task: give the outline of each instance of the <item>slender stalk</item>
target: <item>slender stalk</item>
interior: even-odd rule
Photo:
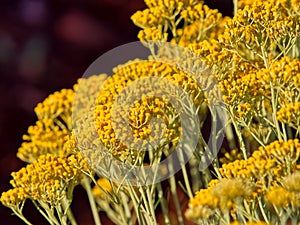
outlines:
[[[64,214],[66,214],[71,224],[72,225],[77,225],[77,222],[70,207],[70,203],[71,205],[70,201],[65,198],[64,198],[62,202],[62,205],[65,212]]]
[[[41,205],[44,210],[45,208],[46,213],[43,211],[35,201],[32,201],[35,206],[37,209],[44,217],[50,224],[55,224],[60,225],[59,221],[56,218],[53,213],[53,210],[45,203],[41,201],[38,201],[40,205]]]
[[[158,185],[157,183],[158,197],[160,199],[160,203],[162,211],[164,218],[165,225],[171,225],[170,222],[168,213],[168,209],[165,203],[165,200],[163,196],[163,192],[160,182]]]
[[[184,222],[182,214],[180,205],[179,200],[177,195],[177,191],[176,182],[175,176],[171,176],[169,179],[170,187],[171,187],[171,191],[173,199],[175,206],[178,219],[180,225],[184,225]]]
[[[28,221],[23,215],[23,214],[12,208],[11,209],[14,213],[16,215],[25,223],[28,225],[34,225]]]
[[[233,0],[234,12],[233,10],[234,16],[237,14],[238,8],[238,0]]]
[[[271,95],[272,111],[272,117],[275,124],[276,129],[277,133],[277,136],[279,140],[282,140],[282,137],[279,125],[279,123],[276,117],[277,115],[277,103],[275,99],[275,95],[273,83],[271,81],[270,83]]]
[[[239,128],[235,120],[234,115],[232,111],[232,109],[230,109],[230,112],[231,120],[234,126],[238,139],[241,151],[242,151],[243,157],[244,159],[248,159],[247,152],[244,141],[243,142],[243,138]]]
[[[182,172],[185,184],[185,187],[187,191],[188,196],[191,200],[193,197],[193,195],[189,179],[188,175],[184,161],[183,157],[184,157],[181,151],[179,151],[179,158]]]
[[[137,202],[138,198],[132,186],[129,186],[128,191],[130,195],[131,199],[133,203],[134,209],[137,215],[138,224],[142,225],[143,223],[144,225],[143,221],[140,211],[142,210],[138,207],[140,206],[140,201],[139,203]],[[123,217],[125,217],[124,215]]]
[[[100,216],[99,216],[96,204],[94,197],[92,193],[92,190],[90,185],[89,178],[85,176],[84,177],[82,183],[82,185],[85,189],[87,193],[91,208],[95,224],[97,225],[101,225]]]
[[[157,224],[156,219],[154,206],[153,197],[150,190],[150,187],[147,186],[146,194],[147,194],[149,204],[150,208],[150,213],[151,219],[153,223],[154,224],[156,225]]]
[[[265,213],[265,211],[262,205],[261,199],[258,199],[258,201],[259,207],[263,217],[267,224],[268,222],[269,224],[269,221]]]

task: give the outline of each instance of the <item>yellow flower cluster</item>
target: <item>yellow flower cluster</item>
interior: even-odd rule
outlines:
[[[292,173],[299,169],[298,161],[300,154],[300,144],[298,138],[293,140],[283,141],[275,141],[265,147],[261,147],[257,150],[253,152],[252,156],[245,160],[237,160],[231,163],[224,164],[220,170],[223,177],[230,178],[246,178],[258,183],[260,187],[264,188],[268,188],[272,183],[277,181],[288,174]]]
[[[172,97],[171,93],[168,97],[162,90],[171,90],[169,86],[162,82],[161,90],[153,90],[147,79],[155,78],[163,78],[170,81],[185,91],[190,94],[191,99],[193,99],[196,106],[201,103],[201,89],[193,79],[177,68],[168,64],[149,60],[151,61],[134,61],[118,67],[114,71],[114,75],[106,81],[98,97],[95,110],[97,131],[102,142],[115,156],[123,161],[134,161],[137,153],[135,150],[142,149],[150,143],[159,142],[159,147],[169,142],[175,142],[180,136],[180,122],[178,118],[178,113],[170,102]],[[124,99],[120,102],[124,103],[129,101],[128,96],[132,98],[131,106],[127,104],[123,107],[118,108],[116,116],[112,118],[114,104],[117,99]],[[149,121],[154,118],[160,119],[164,124],[157,123],[153,127]],[[117,126],[124,123],[129,124],[131,135],[126,130],[126,126]],[[131,96],[137,96],[136,100]],[[121,141],[126,140],[127,144]]]
[[[72,163],[75,161],[65,157],[64,158],[51,154],[41,155],[37,160],[16,172],[12,173],[13,180],[11,182],[13,189],[3,193],[1,197],[1,203],[12,206],[18,204],[19,201],[23,201],[27,198],[38,201],[43,201],[51,205],[55,205],[60,204],[62,199],[68,194],[68,191],[73,191],[74,186],[80,182],[82,174],[80,170],[75,168],[77,167]],[[79,154],[72,156],[78,158]],[[17,197],[16,196],[16,191],[19,191]]]
[[[18,151],[17,156],[22,160],[30,163],[37,159],[41,155],[49,153],[61,156],[67,156],[72,153],[69,148],[64,148],[64,145],[73,128],[72,119],[80,121],[86,119],[85,117],[89,111],[93,110],[93,105],[106,77],[105,73],[97,76],[92,76],[86,79],[79,79],[77,84],[74,85],[74,89],[63,89],[50,95],[42,102],[36,106],[35,110],[38,120],[35,125],[28,127],[28,133],[22,137],[24,141]]]
[[[277,120],[281,122],[286,123],[296,128],[297,130],[300,125],[300,102],[292,102],[287,104],[278,110],[277,115]]]
[[[240,59],[233,52],[227,51],[223,48],[219,41],[213,39],[211,40],[205,40],[199,43],[195,44],[191,44],[190,46],[197,56],[202,59],[204,63],[208,65],[219,81],[222,80],[227,77],[226,75],[227,71],[232,70],[237,68],[241,68],[238,63],[239,63]]]
[[[36,125],[28,127],[28,134],[23,136],[24,141],[18,151],[17,155],[20,159],[29,163],[34,161],[41,155],[49,153],[60,155],[68,155],[68,152],[65,152],[64,145],[66,141],[69,134],[69,131],[65,129],[61,130],[58,126],[54,125],[53,119],[44,119],[42,120],[37,120]]]
[[[267,202],[273,205],[274,207],[279,208],[285,208],[290,207],[293,209],[299,208],[300,206],[300,172],[296,172],[287,176],[282,179],[282,185],[274,187],[271,187],[269,191],[266,195],[265,197]]]
[[[216,218],[213,217],[217,214],[217,218],[226,218],[226,213],[229,212],[232,218],[247,218],[250,204],[264,204],[259,202],[264,201],[264,199],[275,207],[288,208],[295,212],[300,205],[300,177],[299,168],[300,144],[298,139],[285,141],[275,141],[265,147],[261,147],[257,150],[253,152],[252,156],[245,160],[236,160],[228,164],[224,164],[220,170],[223,180],[212,180],[207,189],[202,189],[190,200],[188,209],[186,212],[186,217],[200,224],[204,221],[214,223]],[[256,214],[254,205],[251,214]],[[244,216],[243,210],[248,211]],[[237,220],[234,224],[238,224]]]
[[[36,114],[39,120],[37,121],[35,125],[28,127],[28,134],[23,136],[24,141],[18,151],[17,156],[22,160],[30,163],[37,159],[41,155],[49,153],[60,155],[67,154],[64,151],[63,146],[72,128],[71,116],[72,112],[72,104],[74,97],[74,91],[71,89],[63,89],[52,94],[47,97],[42,103],[38,103],[35,109]]]
[[[243,127],[247,127],[247,129],[259,136],[258,133],[263,137],[267,136],[269,131],[261,131],[265,128],[270,129],[270,127],[275,128],[274,124],[279,123],[276,120],[276,112],[277,114],[277,120],[290,124],[297,130],[297,117],[295,109],[290,107],[296,107],[296,103],[299,99],[299,93],[300,59],[292,59],[287,56],[276,61],[268,68],[257,69],[252,67],[250,64],[246,64],[235,70],[231,70],[232,73],[224,71],[227,75],[224,75],[220,83],[220,88],[223,94],[223,98],[236,121]],[[255,125],[257,122],[261,130],[259,132]],[[277,112],[278,107],[281,106],[281,109]],[[293,118],[291,112],[295,114]],[[277,135],[280,133],[277,129]]]
[[[73,88],[75,93],[72,108],[73,118],[73,123],[76,123],[79,119],[79,121],[83,119],[85,120],[88,116],[86,116],[94,110],[95,103],[99,93],[105,81],[108,77],[106,74],[101,74],[97,75],[93,75],[86,78],[80,78],[74,86]]]
[[[61,129],[71,130],[72,124],[71,119],[72,109],[72,105],[74,98],[74,91],[71,89],[63,89],[60,91],[58,91],[48,96],[43,102],[39,103],[38,104],[35,108],[35,112],[39,120],[48,119],[52,119],[54,123],[58,125]]]
[[[231,20],[227,24],[224,34],[219,39],[225,48],[230,49],[240,56],[244,60],[249,62],[254,65],[257,61],[261,61],[264,63],[264,67],[268,68],[276,59],[282,55],[287,55],[295,43],[299,35],[300,28],[299,23],[299,16],[289,16],[284,5],[279,4],[275,1],[262,2],[260,1],[255,1],[251,6],[247,6],[242,10],[238,11],[237,15]]]
[[[289,191],[282,187],[272,187],[265,197],[266,201],[274,206],[274,207],[279,208],[287,208],[289,207],[296,208],[300,207],[300,193]]]
[[[142,30],[138,33],[138,36],[139,40],[144,41],[167,41],[168,34],[166,33],[162,33],[161,30],[160,30],[155,27],[150,27],[152,28],[146,28]]]
[[[216,180],[212,180],[209,185],[208,189],[202,189],[196,193],[196,195],[189,202],[189,207],[185,214],[187,218],[199,223],[204,220],[213,219],[216,213],[224,212],[235,209],[237,205],[242,204],[242,200],[252,197],[253,187],[247,180],[240,179],[233,178],[235,179],[224,179],[220,181]]]
[[[3,192],[0,198],[0,202],[5,206],[13,209],[16,210],[20,207],[19,205],[24,203],[27,198],[29,198],[28,192],[28,188],[18,187],[17,188],[11,189],[6,192]]]
[[[169,32],[169,40],[173,43],[179,44],[183,46],[187,46],[192,43],[196,43],[209,38],[215,38],[223,31],[225,22],[228,18],[223,18],[221,14],[217,10],[213,10],[206,6],[203,1],[195,0],[196,1],[168,0],[144,0],[148,8],[142,11],[136,12],[131,18],[136,25],[143,29],[137,37],[141,40],[160,40],[167,41],[167,35]],[[184,24],[183,27],[179,24]]]

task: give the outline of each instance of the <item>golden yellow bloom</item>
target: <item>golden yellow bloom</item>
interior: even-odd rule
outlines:
[[[240,204],[243,200],[248,198],[251,197],[253,190],[253,186],[248,180],[238,179],[226,179],[221,181],[213,187],[212,186],[211,193],[212,195],[217,197],[220,201],[220,208],[223,209],[228,209],[232,208],[233,203],[238,204]]]
[[[155,27],[150,27],[152,28],[146,28],[138,33],[138,36],[139,40],[144,41],[167,41],[167,38],[168,34],[166,33],[162,33],[161,30],[160,30]]]
[[[18,188],[14,188],[2,193],[0,200],[1,203],[5,206],[11,208],[16,208],[21,204],[28,198],[29,198],[28,193],[27,195],[28,191],[27,189],[22,187],[16,187]]]
[[[299,207],[300,205],[300,197],[299,193],[291,192],[281,187],[274,187],[267,193],[265,197],[267,202],[271,204],[276,207],[281,208],[285,208],[290,206]]]
[[[257,183],[258,187],[263,188],[268,188],[268,185],[272,184],[273,181],[277,181],[291,172],[295,172],[297,161],[299,158],[300,152],[300,148],[299,139],[294,140],[282,141],[275,141],[265,147],[261,147],[257,150],[253,152],[252,156],[245,160],[237,160],[231,163],[225,164],[224,163],[220,171],[223,177],[228,178],[247,178],[252,180]]]
[[[168,64],[152,61],[134,61],[118,67],[114,71],[114,75],[105,82],[103,89],[100,91],[95,110],[96,126],[100,139],[107,149],[115,156],[123,161],[133,162],[137,155],[137,151],[142,149],[154,142],[161,146],[165,143],[170,142],[176,143],[177,139],[180,138],[180,123],[177,112],[170,102],[172,95],[166,96],[163,91],[171,90],[168,85],[162,82],[163,87],[159,90],[154,90],[149,84],[149,78],[163,78],[169,80],[177,87],[181,88],[188,93],[194,102],[196,107],[200,105],[203,100],[203,94],[200,88],[194,80],[185,73],[177,68]],[[131,106],[126,104],[116,110],[113,108],[116,101],[122,99],[121,103],[128,101],[135,96],[139,98],[131,102]],[[156,123],[152,126],[150,122],[153,118],[159,119],[164,123]],[[126,126],[118,124],[125,124],[130,126],[130,133],[126,130]]]
[[[51,154],[46,154],[40,156],[37,160],[16,172],[12,173],[13,180],[10,182],[15,189],[20,188],[25,192],[24,196],[33,200],[37,200],[44,201],[52,205],[60,204],[61,200],[66,196],[69,189],[69,187],[72,192],[74,186],[81,180],[82,172],[74,165],[73,161],[65,157],[59,157],[55,155]]]
[[[212,195],[211,191],[208,189],[201,189],[200,191],[196,192],[195,196],[189,202],[189,206],[190,208],[195,207],[200,205],[209,207],[209,208],[213,209],[218,207],[219,202],[219,198],[216,196]]]
[[[299,129],[298,128],[300,124],[300,102],[290,102],[292,103],[288,103],[278,110],[277,115],[278,122],[279,121],[285,123],[286,123],[297,129]]]
[[[249,181],[240,179],[225,179],[220,181],[218,180],[212,180],[209,185],[208,189],[202,189],[196,193],[196,194],[189,202],[189,207],[186,213],[186,217],[200,224],[203,219],[207,219],[212,216],[213,216],[214,212],[223,212],[231,210],[236,208],[236,205],[240,205],[243,201],[251,197],[253,191],[253,187]]]
[[[24,161],[28,162],[32,162],[37,159],[41,155],[51,153],[61,155],[68,154],[65,152],[64,145],[66,141],[69,134],[69,131],[65,129],[61,130],[59,126],[54,125],[53,119],[44,119],[41,121],[36,121],[36,125],[28,127],[28,135],[23,135],[23,139],[24,141],[21,146],[18,150],[17,157]]]
[[[286,6],[280,4],[276,1],[254,1],[253,4],[245,6],[243,10],[238,11],[237,15],[227,23],[227,27],[225,30],[224,37],[220,40],[224,47],[237,53],[243,60],[251,62],[253,65],[258,61],[264,62],[264,67],[268,68],[271,65],[278,54],[284,54],[292,48],[299,34],[300,27],[299,24],[299,16],[293,15],[294,16],[287,15]],[[282,43],[286,43],[288,40],[288,44],[281,47]]]
[[[170,34],[169,39],[172,43],[181,44],[179,45],[187,46],[192,43],[197,43],[203,40],[211,38],[216,38],[224,29],[224,25],[228,18],[223,18],[221,14],[215,9],[211,9],[202,1],[198,1],[160,0],[146,0],[145,2],[148,8],[142,11],[136,12],[131,18],[135,25],[136,25],[143,29],[138,36],[140,40],[167,40],[166,33]],[[183,28],[178,24],[184,24]]]
[[[22,136],[24,141],[18,151],[17,156],[22,160],[30,163],[37,159],[41,155],[49,153],[61,156],[67,156],[73,152],[70,148],[63,148],[73,128],[72,119],[76,121],[82,119],[86,120],[86,117],[89,111],[93,109],[94,104],[103,83],[106,78],[105,73],[97,76],[92,76],[86,79],[79,79],[77,84],[74,85],[74,90],[70,89],[63,89],[50,95],[41,103],[36,106],[35,111],[39,120],[32,126],[28,127],[28,134]]]
[[[35,111],[37,116],[39,120],[48,119],[52,119],[52,121],[62,129],[64,130],[65,129],[70,131],[72,128],[71,116],[72,114],[72,105],[74,98],[74,91],[71,89],[63,89],[61,90],[49,95],[42,103],[37,103],[39,104],[35,107]]]

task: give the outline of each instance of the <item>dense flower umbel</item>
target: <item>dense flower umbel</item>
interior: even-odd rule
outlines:
[[[69,131],[65,129],[60,129],[60,127],[54,124],[53,119],[44,119],[36,122],[36,125],[28,127],[28,134],[23,136],[24,141],[21,146],[18,150],[17,156],[22,160],[28,162],[32,162],[37,159],[41,155],[45,155],[43,154],[51,153],[59,155],[68,155],[68,154],[63,147],[67,139]]]
[[[61,200],[68,194],[68,191],[73,191],[74,186],[80,182],[83,173],[73,164],[74,160],[65,157],[61,157],[51,154],[47,154],[39,157],[37,160],[16,172],[12,173],[13,180],[10,182],[14,188],[2,194],[1,201],[4,204],[11,205],[18,204],[18,202],[27,198],[36,201],[43,201],[51,205],[61,204]],[[15,202],[12,201],[14,194],[16,190],[20,190],[18,198],[15,198]],[[71,157],[80,158],[79,153]]]
[[[241,205],[244,199],[249,199],[251,196],[253,191],[253,187],[249,181],[241,179],[224,179],[220,181],[216,180],[212,180],[207,189],[202,189],[196,193],[195,197],[190,200],[189,204],[189,208],[186,212],[186,216],[190,219],[200,224],[205,222],[209,223],[210,222],[217,221],[217,217],[221,215],[218,215],[223,212],[225,213],[230,210],[234,210],[240,205]]]
[[[300,169],[299,163],[300,149],[299,139],[285,141],[276,141],[265,147],[261,147],[257,150],[253,152],[252,156],[245,160],[237,160],[231,163],[224,164],[220,170],[221,173],[224,178],[220,181],[216,180],[211,182],[211,185],[206,189],[201,189],[189,203],[189,208],[186,213],[186,216],[200,224],[204,221],[213,223],[216,222],[215,214],[226,220],[226,215],[229,210],[232,217],[237,218],[248,217],[247,212],[254,215],[258,204],[263,204],[264,199],[275,207],[281,207],[295,212],[300,205],[299,196],[299,172],[295,172]],[[248,208],[251,205],[255,208],[250,212]],[[277,222],[278,217],[271,220]],[[269,209],[265,208],[263,210],[267,211]]]
[[[227,178],[234,178],[238,177],[247,178],[252,180],[258,182],[260,187],[267,188],[275,181],[299,169],[300,144],[298,139],[294,140],[284,141],[276,141],[265,147],[261,147],[257,150],[253,152],[252,156],[245,160],[237,160],[231,163],[224,164],[220,170],[223,176]]]
[[[169,96],[167,96],[161,91],[152,90],[147,79],[158,77],[166,79],[172,82],[177,86],[181,87],[185,91],[190,94],[190,98],[194,101],[196,107],[200,105],[203,100],[201,89],[193,79],[183,72],[175,67],[164,63],[152,61],[133,61],[116,68],[112,77],[106,81],[98,97],[95,110],[96,116],[96,126],[101,141],[114,155],[123,161],[135,161],[137,147],[143,148],[150,142],[161,140],[158,144],[161,146],[169,142],[175,142],[180,136],[180,123],[177,112],[170,102]],[[128,96],[138,96],[138,100],[133,100],[129,105],[119,108],[114,118],[112,118],[114,102],[121,98],[121,103],[129,101]],[[125,126],[114,126],[113,122],[116,123],[129,123],[133,135],[129,135],[127,130],[123,130]],[[162,119],[165,123],[152,127],[149,123],[152,118]],[[121,142],[125,140],[130,144],[129,146]],[[129,114],[129,118],[125,117]]]
[[[192,43],[196,43],[209,38],[216,38],[218,34],[222,33],[224,28],[224,24],[227,18],[223,18],[221,14],[216,10],[211,9],[203,3],[203,1],[196,0],[192,1],[174,0],[169,1],[163,0],[155,0],[151,1],[145,1],[148,8],[142,11],[136,12],[131,18],[136,25],[143,29],[139,34],[138,37],[141,41],[148,40],[156,40],[169,41],[185,46],[187,46]],[[179,24],[184,24],[183,27]]]
[[[67,156],[72,153],[69,149],[63,147],[71,132],[73,125],[72,119],[75,120],[85,119],[87,112],[92,109],[96,98],[106,77],[105,73],[100,75],[79,79],[77,84],[74,85],[74,89],[63,89],[50,95],[42,102],[36,106],[35,110],[38,120],[35,125],[28,127],[28,134],[22,136],[24,141],[18,151],[17,156],[22,160],[28,162],[32,162],[38,158],[41,155],[49,153],[61,156]]]
[[[287,10],[286,5],[277,4],[277,1],[264,2],[256,1],[250,6],[246,6],[243,10],[239,11],[235,17],[230,21],[228,23],[223,36],[219,40],[223,43],[225,48],[230,49],[238,54],[242,58],[254,65],[258,61],[264,61],[264,66],[268,68],[270,65],[282,55],[287,55],[296,42],[299,35],[300,28],[299,23],[299,15],[289,15]]]
[[[43,102],[38,104],[35,109],[36,114],[39,119],[34,126],[30,126],[28,129],[28,135],[24,135],[23,138],[24,141],[18,151],[17,156],[22,160],[28,162],[32,162],[38,158],[41,155],[49,153],[58,154],[63,154],[63,146],[66,139],[72,128],[71,116],[72,114],[72,103],[74,99],[74,91],[71,89],[64,89],[48,96]]]
[[[3,205],[10,208],[17,210],[20,206],[20,204],[24,203],[26,199],[30,198],[29,197],[28,192],[28,188],[18,187],[16,188],[14,188],[2,193],[0,200]]]
[[[295,129],[299,128],[300,124],[300,102],[292,102],[288,103],[278,110],[277,115],[278,122],[279,121],[285,123],[295,128]]]

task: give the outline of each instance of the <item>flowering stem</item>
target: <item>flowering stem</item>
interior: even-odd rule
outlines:
[[[124,192],[120,192],[121,198],[123,205],[125,213],[126,220],[126,224],[133,224],[132,219],[131,212],[130,214],[130,209],[128,204],[128,200]]]
[[[64,198],[62,202],[62,205],[65,212],[66,213],[69,220],[72,225],[77,225],[76,219],[75,218],[70,207],[70,200],[68,200]]]
[[[237,15],[238,7],[238,0],[233,0],[234,12],[233,11],[235,17],[236,13]]]
[[[165,200],[163,196],[163,191],[161,185],[161,183],[158,183],[157,186],[158,193],[158,197],[160,202],[161,207],[164,218],[165,225],[171,225],[170,222],[168,214],[168,209],[165,203]]]
[[[272,109],[272,117],[275,124],[275,128],[276,126],[278,140],[282,140],[281,132],[280,129],[278,121],[276,117],[277,113],[277,97],[275,97],[274,87],[272,82],[270,82],[271,95]]]
[[[239,128],[235,120],[234,115],[232,111],[232,108],[230,108],[230,115],[232,119],[233,120],[231,120],[234,126],[238,139],[240,147],[241,150],[243,154],[243,158],[245,159],[249,158],[247,156],[247,153],[244,141],[243,142],[243,138]]]
[[[259,207],[263,217],[266,222],[269,223],[269,221],[265,213],[265,211],[262,205],[261,198],[259,198],[258,201]]]
[[[43,207],[41,208],[45,209],[46,213],[43,211],[35,201],[32,201],[35,206],[37,209],[44,217],[50,224],[55,224],[60,225],[59,221],[58,221],[54,215],[53,210],[46,204],[41,201],[38,201],[38,203]]]
[[[101,225],[100,217],[99,216],[96,205],[95,200],[93,196],[90,184],[88,177],[84,176],[82,183],[82,185],[85,189],[87,193],[91,208],[95,224],[97,225]]]
[[[128,191],[130,195],[131,199],[133,203],[134,209],[137,215],[138,224],[144,224],[142,219],[141,216],[140,210],[141,211],[140,203],[137,202],[138,197],[135,192],[135,191],[131,185],[128,186]],[[126,218],[122,210],[120,210],[121,212],[122,217],[124,221],[125,222],[126,222]]]
[[[183,155],[181,151],[179,151],[179,157],[181,168],[182,171],[185,184],[185,187],[187,191],[188,196],[191,200],[193,197],[193,195],[189,180],[187,172],[184,161]]]
[[[20,213],[14,209],[12,207],[11,209],[15,214],[16,215],[24,222],[28,225],[34,225],[28,221],[23,215],[24,214]]]
[[[177,190],[175,176],[171,176],[169,179],[170,184],[171,188],[172,195],[176,210],[178,219],[180,225],[184,225],[183,217],[182,214],[180,205],[179,200],[177,194]]]

